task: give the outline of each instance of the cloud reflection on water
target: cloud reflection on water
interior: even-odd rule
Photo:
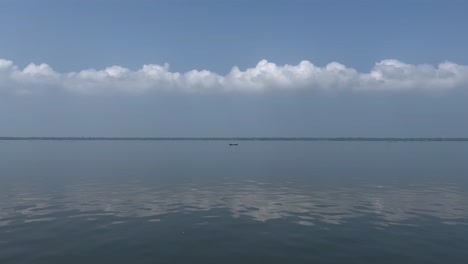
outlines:
[[[339,188],[319,189],[309,186],[264,184],[256,182],[243,182],[204,186],[193,185],[173,188],[161,187],[150,187],[140,183],[119,185],[85,184],[67,186],[61,190],[47,193],[36,190],[12,190],[0,199],[0,227],[19,221],[26,223],[42,221],[54,221],[64,217],[91,220],[106,216],[147,218],[152,222],[159,222],[159,217],[173,213],[207,212],[205,218],[218,217],[212,210],[219,209],[228,210],[233,217],[248,217],[254,220],[263,222],[275,219],[281,219],[307,226],[323,223],[332,224],[344,224],[350,219],[361,217],[369,217],[371,225],[381,227],[404,223],[405,221],[421,217],[431,217],[440,219],[441,223],[450,224],[468,224],[468,196],[454,187],[409,186],[404,188],[397,188],[389,186],[364,186],[357,188]],[[114,219],[112,223],[122,223]]]

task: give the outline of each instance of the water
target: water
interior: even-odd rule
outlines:
[[[305,263],[466,263],[468,257],[468,142],[389,142],[243,141],[237,146],[229,146],[230,141],[11,141],[0,141],[0,263]]]

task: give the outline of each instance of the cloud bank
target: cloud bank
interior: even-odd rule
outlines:
[[[393,91],[418,90],[422,91],[447,90],[468,88],[468,66],[447,62],[443,62],[436,66],[425,64],[416,65],[408,64],[395,60],[384,60],[376,63],[368,73],[361,72],[334,61],[323,67],[319,67],[308,61],[302,61],[296,65],[277,65],[266,60],[261,60],[255,67],[242,70],[235,66],[228,74],[222,75],[206,70],[193,70],[183,73],[171,72],[168,64],[163,65],[149,64],[137,70],[132,70],[119,66],[112,66],[101,70],[89,69],[76,72],[61,73],[54,70],[47,64],[36,64],[32,63],[21,69],[11,61],[0,59],[0,91],[22,94],[26,94],[48,90],[57,89],[73,93],[95,94],[100,93],[143,93],[153,91],[170,91],[200,93],[207,92],[246,92],[257,93],[277,90],[282,91],[311,90],[323,91],[336,90],[369,91]]]

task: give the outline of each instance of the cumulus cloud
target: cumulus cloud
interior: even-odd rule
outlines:
[[[151,91],[206,92],[266,92],[276,90],[290,91],[299,90],[324,90],[386,91],[405,90],[444,90],[468,88],[468,66],[448,62],[444,62],[436,66],[425,64],[416,65],[408,64],[395,60],[384,60],[376,63],[369,72],[361,72],[334,61],[323,67],[319,67],[308,61],[302,61],[296,65],[277,65],[266,60],[260,61],[255,67],[242,70],[235,66],[228,74],[222,75],[206,70],[193,70],[183,73],[169,71],[169,64],[161,65],[144,65],[141,69],[133,70],[119,66],[113,66],[100,70],[88,69],[77,72],[58,72],[46,64],[31,64],[21,69],[11,61],[0,59],[0,91],[18,93],[30,93],[50,89],[60,89],[68,92],[89,94],[100,93],[143,93]]]

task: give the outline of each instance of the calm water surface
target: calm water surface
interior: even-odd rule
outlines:
[[[0,141],[0,263],[305,263],[468,263],[468,142],[311,142],[253,141],[239,142],[239,146],[228,146],[228,141]]]

